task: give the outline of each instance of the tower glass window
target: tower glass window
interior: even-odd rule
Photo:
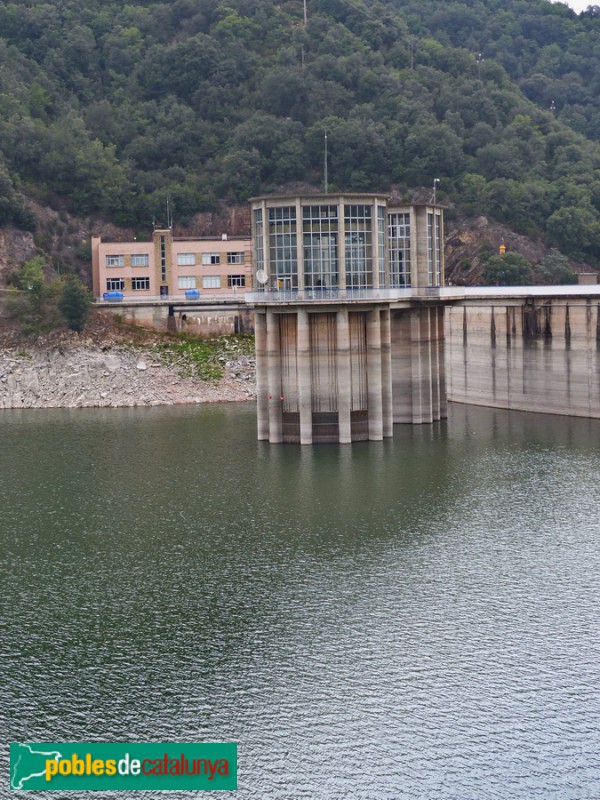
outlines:
[[[306,289],[336,288],[339,284],[338,247],[338,209],[336,205],[310,205],[302,208],[304,274],[304,285]]]
[[[411,287],[411,244],[410,213],[389,213],[388,218],[388,240],[390,271],[390,288],[396,288]]]
[[[271,270],[275,277],[275,288],[291,289],[298,287],[298,266],[296,220],[296,209],[292,206],[269,208],[269,253]]]
[[[427,249],[428,271],[428,281],[430,286],[434,285],[435,271],[435,261],[434,238],[434,217],[433,213],[429,212],[427,214]]]
[[[435,285],[439,286],[441,283],[441,274],[442,252],[441,219],[440,214],[436,214],[435,217],[435,276],[434,274]]]
[[[378,267],[379,287],[383,288],[387,286],[386,277],[386,225],[385,221],[386,215],[386,209],[382,206],[377,206],[377,228],[378,250]]]
[[[347,289],[372,288],[373,284],[372,225],[372,206],[359,204],[361,205],[345,205],[344,210],[345,236],[345,261],[346,285]]]
[[[263,234],[264,230],[263,225],[263,214],[262,209],[254,209],[254,246],[255,266],[257,271],[264,270],[265,266],[264,249]]]

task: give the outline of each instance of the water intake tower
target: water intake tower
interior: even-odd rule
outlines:
[[[444,306],[438,292],[444,281],[443,209],[435,204],[389,206],[385,195],[353,194],[260,197],[252,200],[252,234],[256,291],[246,297],[255,306],[258,438],[272,442],[316,443],[379,440],[393,435],[393,423],[429,423],[447,416],[444,347]]]

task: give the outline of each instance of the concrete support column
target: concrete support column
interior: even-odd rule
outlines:
[[[309,315],[305,309],[298,309],[297,316],[297,370],[298,404],[300,423],[300,444],[312,444],[312,399],[311,376],[311,361],[309,327]]]
[[[393,404],[392,381],[391,340],[391,313],[389,308],[380,311],[381,329],[381,352],[382,374],[382,401],[383,437],[389,437],[393,436]]]
[[[439,336],[437,308],[430,309],[430,319],[431,361],[431,393],[432,421],[436,421],[440,419],[440,396],[439,373]]]
[[[367,366],[368,421],[370,440],[383,440],[382,374],[381,337],[380,311],[376,310],[366,312]]]
[[[412,348],[411,341],[412,319],[412,312],[408,310],[393,313],[392,320],[392,351],[394,423],[412,423]]]
[[[351,382],[350,339],[348,308],[337,311],[337,351],[336,355],[337,365],[338,407],[339,443],[348,443],[352,442],[351,423],[352,389]]]
[[[412,420],[413,424],[427,423],[432,421],[431,398],[431,367],[430,344],[429,309],[418,309],[411,312],[412,388]]]
[[[445,331],[445,309],[441,307],[437,309],[438,321],[438,360],[439,382],[440,410],[440,418],[445,419],[448,415],[447,390],[446,383],[446,354]]]
[[[268,310],[266,315],[267,341],[267,348],[268,409],[269,425],[269,442],[274,443],[283,442],[281,390],[282,392],[280,346],[280,331],[278,315]]]
[[[256,361],[257,405],[257,416],[258,440],[269,440],[269,422],[267,364],[267,338],[266,315],[255,310],[255,339]]]

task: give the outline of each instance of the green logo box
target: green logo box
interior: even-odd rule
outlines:
[[[86,743],[10,743],[10,789],[19,791],[80,790],[124,791],[141,790],[237,790],[237,743],[107,743],[90,742]]]

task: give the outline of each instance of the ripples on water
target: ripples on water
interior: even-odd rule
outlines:
[[[451,800],[580,800],[600,797],[599,600],[600,582],[598,528],[600,422],[521,414],[455,406],[448,424],[396,428],[394,441],[341,447],[270,446],[255,441],[253,406],[173,409],[2,412],[0,419],[0,574],[3,598],[0,625],[0,725],[7,741],[239,741],[239,797],[264,799]],[[2,749],[2,788],[7,789],[7,748]],[[102,798],[107,794],[76,792],[71,797]]]

